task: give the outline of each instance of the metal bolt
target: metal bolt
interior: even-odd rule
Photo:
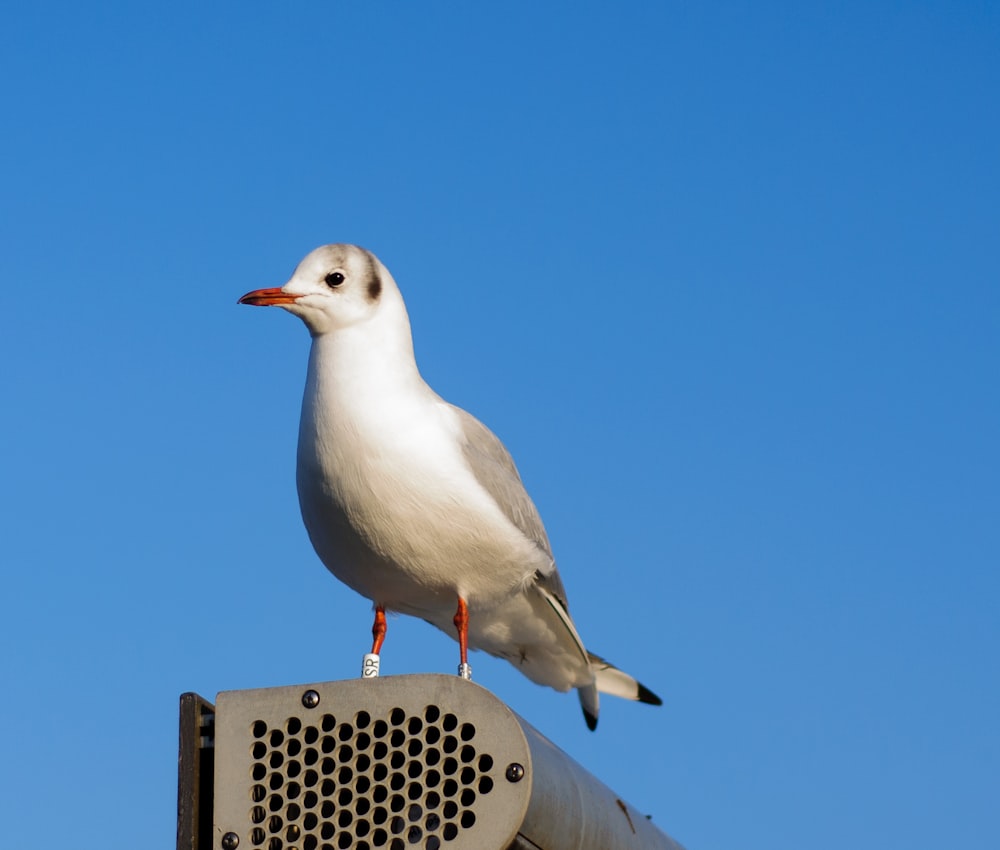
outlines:
[[[221,839],[221,845],[224,850],[236,850],[240,841],[239,836],[233,832],[226,832]]]
[[[507,781],[514,783],[518,782],[525,776],[525,768],[519,763],[512,763],[507,766],[505,774]]]
[[[312,689],[310,689],[303,693],[301,700],[303,706],[308,709],[312,709],[318,706],[320,702],[320,696],[318,692]]]

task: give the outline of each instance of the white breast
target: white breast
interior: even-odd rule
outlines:
[[[387,607],[421,615],[447,607],[453,611],[457,594],[481,610],[496,606],[548,564],[548,558],[512,524],[476,480],[463,455],[459,422],[454,412],[421,382],[398,382],[388,387],[377,375],[359,383],[356,368],[348,385],[328,378],[335,372],[315,370],[312,361],[300,429],[298,461],[299,496],[305,523],[318,554],[332,572],[355,590]]]

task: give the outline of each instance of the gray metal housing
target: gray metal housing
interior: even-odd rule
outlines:
[[[619,848],[684,849],[485,689],[453,675],[410,675],[219,693],[215,707],[213,794],[205,795],[209,761],[190,749],[212,744],[203,732],[214,727],[205,717],[207,704],[194,695],[183,696],[179,794],[178,850],[366,850],[422,848],[429,850],[531,850],[615,850]],[[197,722],[202,733],[184,732],[186,703],[188,724]],[[185,767],[200,770],[201,779],[184,776]]]

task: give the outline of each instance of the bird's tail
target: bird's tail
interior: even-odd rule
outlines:
[[[662,699],[634,678],[593,653],[587,652],[591,670],[594,675],[594,683],[578,688],[578,694],[587,725],[592,730],[596,728],[599,710],[599,691],[622,698],[654,705],[662,705]]]

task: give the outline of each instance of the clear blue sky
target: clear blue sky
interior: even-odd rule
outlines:
[[[419,4],[415,3],[20,3],[5,13],[0,60],[0,278],[3,288],[0,516],[4,845],[27,848],[58,828],[84,847],[173,847],[177,695],[354,677],[369,638],[370,606],[325,573],[301,528],[294,487],[294,445],[309,336],[293,316],[235,305],[246,290],[283,284],[300,257],[320,243],[353,240],[375,251],[395,274],[409,305],[421,370],[440,394],[480,416],[507,442],[543,515],[584,639],[665,697],[660,710],[605,698],[599,731],[587,732],[575,699],[533,686],[505,664],[476,655],[475,677],[690,848],[995,848],[1000,762],[1000,152],[1000,12],[994,3],[872,3]],[[420,622],[394,619],[384,651],[384,673],[453,670],[456,644]]]

